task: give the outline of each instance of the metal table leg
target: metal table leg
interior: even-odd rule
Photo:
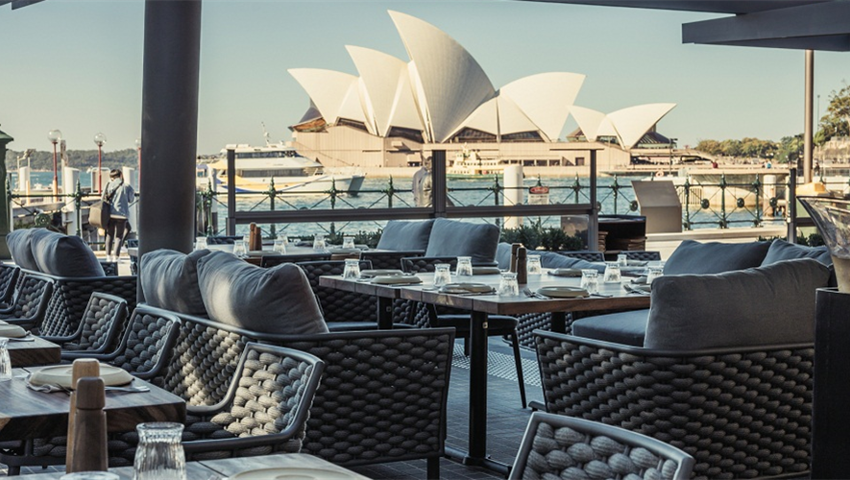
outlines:
[[[393,303],[393,299],[379,296],[377,299],[377,320],[379,329],[392,329],[393,327],[392,307]]]

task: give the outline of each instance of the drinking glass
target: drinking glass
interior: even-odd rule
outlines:
[[[519,296],[519,288],[516,273],[514,272],[501,272],[500,283],[497,292],[498,296]]]
[[[208,248],[207,237],[203,236],[198,236],[200,237],[196,237],[195,248],[195,250],[202,250]]]
[[[315,235],[313,243],[313,249],[319,252],[323,252],[327,251],[325,239],[323,235]]]
[[[598,293],[598,271],[594,269],[582,269],[581,272],[582,273],[581,282],[580,286],[588,292],[588,294],[593,294]]]
[[[285,239],[277,238],[279,239],[274,240],[273,251],[280,254],[285,254],[286,252],[286,247],[287,243]]]
[[[247,246],[246,248],[247,243],[243,240],[236,240],[234,243],[233,254],[240,258],[243,258],[247,256]]]
[[[155,422],[151,423],[142,423],[137,426],[139,441],[134,462],[135,480],[156,480],[163,479],[186,480],[186,469],[184,452],[181,444],[182,424],[169,422]]]
[[[8,338],[0,337],[0,381],[4,381],[11,380],[12,376],[12,367],[10,358],[8,350]]]
[[[451,283],[450,264],[435,264],[434,282],[434,286],[439,287]]]
[[[651,284],[655,280],[663,275],[663,266],[650,266],[648,268],[647,281],[646,279],[647,284]]]
[[[527,255],[527,274],[531,275],[534,274],[542,274],[542,268],[540,255]]]
[[[472,276],[473,272],[471,260],[471,257],[467,256],[458,256],[457,259],[456,275],[460,277],[461,276]]]
[[[245,243],[247,245],[251,244],[250,243],[250,234],[244,234],[242,239]]]
[[[360,278],[360,261],[357,259],[345,259],[345,263],[343,275],[343,279],[353,279],[355,280]]]
[[[353,236],[345,236],[344,235],[342,248],[347,249],[356,249],[355,245],[354,238]]]
[[[627,266],[628,264],[628,257],[626,254],[622,253],[617,255],[617,264],[620,266]]]
[[[113,473],[100,471],[85,471],[83,472],[76,472],[62,475],[59,480],[119,480],[120,478],[118,475]]]
[[[619,265],[615,262],[606,262],[606,267],[604,273],[603,282],[608,283],[619,283],[621,280],[621,275]]]

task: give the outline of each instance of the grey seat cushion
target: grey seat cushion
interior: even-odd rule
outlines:
[[[53,232],[46,229],[33,229],[30,239],[32,254],[39,271],[47,274],[64,277],[104,277],[105,273],[94,253],[80,237]]]
[[[691,240],[684,240],[665,263],[664,275],[695,274],[711,274],[757,267],[761,265],[770,246],[770,242],[761,242],[739,243],[735,244],[715,242],[702,243]]]
[[[435,220],[429,239],[428,246],[425,253],[425,257],[460,256],[471,256],[473,264],[489,263],[494,261],[499,240],[500,232],[497,226],[489,224],[476,224],[439,218]]]
[[[32,234],[35,229],[17,229],[7,234],[6,240],[14,263],[24,269],[38,271],[38,266],[33,255],[31,245],[31,238]]]
[[[208,249],[195,251],[187,255],[178,251],[166,249],[161,249],[144,254],[140,261],[139,281],[147,304],[180,313],[203,316],[207,315],[199,285],[197,265],[199,259],[211,253]]]
[[[397,250],[401,251],[410,250],[426,250],[434,221],[432,220],[418,221],[402,221],[392,220],[387,223],[382,232],[377,248],[387,250]]]
[[[620,344],[640,347],[644,345],[649,309],[643,309],[583,318],[575,321],[572,325],[572,335],[588,338]]]
[[[826,246],[811,247],[793,244],[780,239],[777,239],[772,242],[764,259],[761,265],[768,265],[778,261],[801,258],[812,258],[827,266],[832,265],[832,259]]]
[[[719,274],[663,276],[653,281],[650,310],[644,346],[650,348],[683,350],[724,347],[773,345],[814,342],[815,290],[827,286],[830,276],[829,268],[812,259],[798,259],[780,262],[756,268]]]
[[[271,268],[261,268],[250,264],[227,252],[217,251],[203,257],[198,262],[199,286],[206,310],[213,320],[261,333],[286,334],[312,334],[329,332],[305,274],[297,265],[287,263]]]
[[[587,269],[594,269],[600,272],[604,271],[604,265],[598,265],[593,263],[559,254],[554,252],[544,251],[529,251],[528,255],[540,255],[542,268],[564,268]],[[496,257],[496,261],[500,269],[508,269],[510,266],[511,244],[502,242],[497,245]]]

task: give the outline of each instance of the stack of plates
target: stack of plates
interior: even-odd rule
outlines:
[[[372,278],[378,276],[387,276],[404,275],[404,272],[402,270],[392,269],[367,269],[361,271],[361,278]]]
[[[491,293],[495,291],[493,287],[489,285],[480,283],[450,283],[452,284],[447,284],[441,287],[439,291],[442,293],[457,294],[468,294],[472,293],[477,294],[482,294]]]
[[[72,375],[73,365],[57,365],[43,368],[31,374],[29,381],[32,385],[58,385],[64,388],[75,388],[72,384]],[[128,372],[120,368],[111,365],[100,363],[100,376],[103,380],[106,386],[114,386],[128,384],[134,379]]]
[[[314,467],[280,467],[276,468],[271,468],[250,470],[244,471],[228,477],[231,480],[307,480],[350,480],[361,477],[353,472],[346,472]]]
[[[543,287],[537,290],[537,293],[541,295],[553,298],[581,298],[589,296],[587,290],[579,287],[561,286],[550,286],[548,287]]]
[[[374,276],[370,282],[374,284],[385,285],[414,284],[418,284],[423,282],[418,276],[412,275],[388,275],[386,276]]]
[[[27,336],[27,331],[21,327],[17,325],[5,324],[0,324],[0,337],[13,338],[22,338]]]

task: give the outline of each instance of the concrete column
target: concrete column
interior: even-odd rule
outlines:
[[[201,0],[170,1],[145,0],[145,16],[141,151],[142,172],[138,228],[140,243],[140,255],[156,249],[167,248],[185,252],[191,252],[194,238],[195,172],[198,117],[198,94],[201,22]]]
[[[813,152],[813,100],[814,54],[813,50],[805,50],[805,108],[804,143],[804,154],[803,169],[804,183],[808,183],[812,182],[812,168],[813,164],[812,160]]]
[[[506,206],[515,205],[523,204],[523,194],[522,185],[523,169],[522,165],[511,165],[505,167],[503,176],[505,191],[504,197]],[[514,229],[522,225],[523,221],[523,217],[506,217],[504,227]]]
[[[78,214],[75,203],[72,198],[65,197],[63,210],[64,214],[64,219],[67,224],[66,232],[71,235],[76,235],[80,228],[78,220]],[[67,167],[63,167],[61,173],[62,177],[63,194],[68,194],[76,192],[76,186],[79,181],[80,175],[80,170],[75,168]]]
[[[6,241],[6,236],[11,230],[11,207],[6,189],[6,184],[7,173],[5,163],[7,149],[6,145],[15,139],[1,131],[0,132],[0,213],[0,244],[0,258],[7,259],[11,258]]]

